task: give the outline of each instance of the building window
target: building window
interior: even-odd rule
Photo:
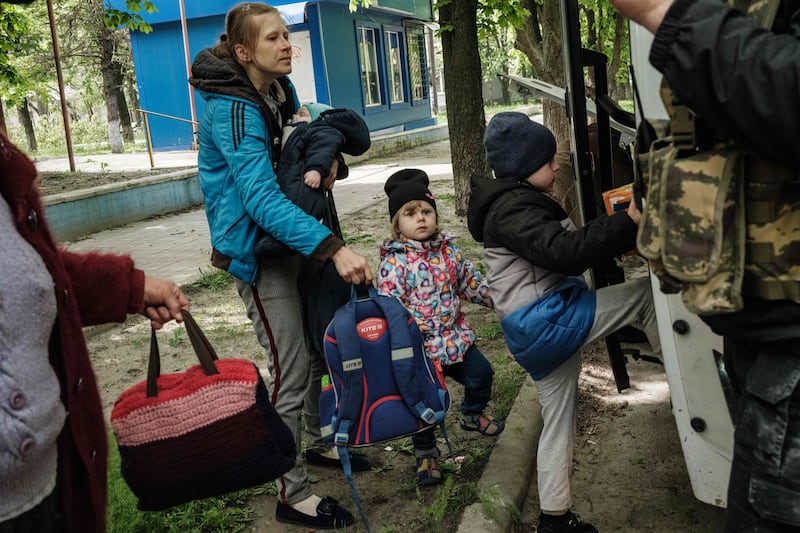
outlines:
[[[402,103],[406,101],[405,92],[405,78],[402,59],[403,55],[402,44],[402,34],[397,31],[390,30],[386,31],[387,53],[387,60],[389,75],[389,84],[391,103]]]
[[[426,55],[425,54],[425,38],[423,33],[409,33],[408,38],[408,56],[411,87],[411,96],[413,101],[422,100],[427,100],[429,97],[429,80]]]
[[[361,66],[362,81],[365,105],[367,107],[372,107],[381,105],[381,90],[380,77],[378,67],[378,62],[376,30],[372,28],[359,27],[359,51]]]

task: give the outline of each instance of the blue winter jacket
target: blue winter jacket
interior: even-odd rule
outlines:
[[[270,119],[280,126],[260,95],[236,61],[218,57],[204,49],[193,62],[191,83],[200,90],[206,104],[199,126],[199,146],[198,163],[200,184],[203,192],[213,248],[212,263],[249,284],[255,281],[259,264],[254,254],[254,246],[262,229],[294,250],[323,261],[344,244],[327,228],[286,198],[278,185],[273,162],[273,138],[268,123]],[[299,106],[291,84],[286,84],[293,100],[292,111]]]

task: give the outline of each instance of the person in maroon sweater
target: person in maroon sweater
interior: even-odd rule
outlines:
[[[143,313],[157,330],[168,320],[182,321],[181,310],[190,308],[188,299],[174,282],[147,276],[135,267],[131,257],[96,253],[74,253],[58,247],[49,231],[36,182],[36,170],[32,162],[10,142],[0,128],[0,241],[4,248],[0,260],[0,390],[7,393],[0,400],[0,524],[0,532],[41,532],[58,531],[84,533],[105,531],[107,467],[107,438],[103,411],[82,328],[94,324],[124,321],[129,313]],[[44,387],[37,375],[54,386]]]

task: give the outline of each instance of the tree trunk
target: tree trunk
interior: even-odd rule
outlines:
[[[0,132],[1,132],[7,135],[7,128],[5,118],[4,106],[3,103],[2,98],[0,98]]]
[[[609,60],[607,72],[609,83],[609,95],[616,100],[621,99],[618,91],[619,84],[616,81],[616,77],[621,65],[621,52],[623,39],[627,35],[628,29],[627,20],[617,12],[615,12],[615,31],[612,49],[612,56]]]
[[[107,131],[112,153],[122,153],[124,145],[121,135],[119,109],[117,101],[116,80],[113,64],[114,44],[113,35],[103,25],[100,29],[101,71],[103,82],[103,93],[107,114],[107,120],[108,124]],[[98,24],[103,24],[101,19]]]
[[[132,76],[125,77],[125,85],[127,93],[127,98],[130,103],[133,110],[133,119],[135,122],[137,127],[142,120],[141,113],[137,111],[141,107],[135,82],[135,78]]]
[[[115,60],[112,64],[115,82],[114,87],[122,132],[124,142],[130,143],[134,143],[134,135],[131,122],[131,118],[124,92],[124,80],[122,72],[122,65]]]
[[[27,142],[28,152],[31,153],[38,151],[38,146],[36,138],[27,98],[24,98],[22,102],[17,106],[18,114],[20,122],[24,129]]]
[[[439,8],[440,26],[452,28],[441,33],[445,88],[447,96],[446,112],[448,120],[457,216],[464,216],[467,212],[470,190],[469,177],[474,173],[489,175],[490,170],[486,162],[483,141],[485,122],[481,86],[482,80],[477,27],[477,0],[453,0]]]

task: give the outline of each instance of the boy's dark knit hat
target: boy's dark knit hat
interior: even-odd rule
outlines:
[[[428,176],[424,171],[417,169],[403,169],[391,175],[387,180],[385,184],[384,189],[388,197],[388,207],[390,219],[393,218],[396,213],[402,206],[411,201],[418,200],[428,202],[436,211],[436,205],[434,197],[428,188],[429,182]]]
[[[495,115],[486,127],[484,139],[487,161],[497,179],[524,180],[549,162],[556,153],[556,141],[551,131],[544,126],[532,120],[525,114],[518,112],[502,112]]]

